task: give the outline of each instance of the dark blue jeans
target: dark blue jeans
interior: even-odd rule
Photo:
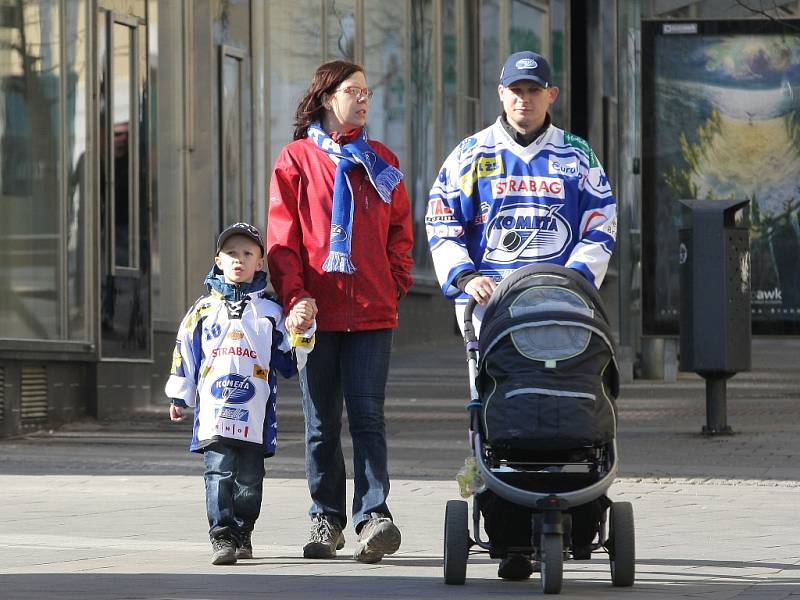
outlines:
[[[391,517],[386,501],[390,488],[387,464],[387,450],[384,419],[384,403],[392,341],[392,329],[354,332],[317,332],[315,349],[310,353],[306,367],[300,374],[305,421],[306,473],[312,502],[310,515],[323,514],[337,520],[343,527],[347,522],[346,499],[346,475],[341,440],[343,402],[346,407],[353,446],[354,475],[353,522],[356,528],[375,511]]]
[[[206,466],[204,476],[205,480],[207,515],[209,524],[209,534],[211,538],[229,537],[239,543],[241,532],[251,532],[260,513],[265,470],[263,448],[255,445],[237,446],[218,443],[206,448],[203,455]]]

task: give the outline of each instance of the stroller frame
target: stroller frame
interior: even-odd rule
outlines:
[[[560,593],[563,581],[563,561],[573,557],[572,550],[564,540],[571,540],[572,519],[568,509],[598,500],[602,509],[596,540],[591,543],[588,553],[607,552],[610,559],[612,584],[619,587],[632,586],[635,576],[635,540],[632,505],[628,502],[613,502],[605,495],[619,471],[616,438],[605,444],[583,449],[586,460],[570,457],[553,459],[553,453],[528,454],[524,458],[495,455],[493,449],[487,448],[482,437],[481,402],[477,387],[479,346],[472,321],[473,312],[478,303],[470,298],[464,314],[464,339],[468,362],[470,393],[469,413],[470,443],[480,475],[487,489],[508,502],[531,509],[531,526],[532,538],[530,546],[504,548],[502,552],[489,541],[481,539],[481,514],[477,496],[472,498],[472,537],[469,530],[468,502],[460,500],[448,500],[445,518],[444,561],[444,577],[447,584],[464,584],[466,577],[466,563],[472,547],[476,546],[494,558],[514,552],[531,555],[541,565],[541,586],[544,593]],[[507,472],[534,474],[538,477],[557,479],[563,472],[576,469],[597,478],[590,485],[567,491],[554,492],[525,490],[504,481],[500,473]],[[559,274],[569,269],[547,265]]]

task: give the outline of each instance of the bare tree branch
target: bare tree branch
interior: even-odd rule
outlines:
[[[796,31],[800,31],[800,28],[784,19],[774,17],[764,10],[763,9],[763,3],[761,9],[757,9],[751,6],[744,0],[735,0],[737,5],[755,15],[762,16],[789,29]],[[777,14],[779,8],[776,2],[773,2],[773,9]]]

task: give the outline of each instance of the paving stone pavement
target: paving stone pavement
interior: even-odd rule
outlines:
[[[459,497],[453,477],[466,455],[466,365],[455,340],[449,343],[396,352],[387,397],[388,437],[393,478],[390,504],[404,537],[400,552],[373,566],[352,561],[353,529],[346,530],[347,545],[335,560],[310,561],[300,558],[308,523],[301,420],[295,382],[283,382],[280,408],[281,428],[279,455],[269,461],[263,510],[254,534],[255,559],[227,567],[211,567],[203,498],[202,461],[186,452],[189,428],[168,423],[165,411],[107,423],[84,421],[53,431],[0,441],[0,507],[6,523],[0,531],[0,599],[63,599],[358,598],[517,598],[540,594],[538,576],[524,582],[507,582],[496,578],[497,562],[478,552],[470,557],[465,586],[446,586],[442,579],[443,518],[445,501]],[[753,370],[729,381],[728,419],[736,435],[705,438],[699,433],[704,421],[704,384],[696,376],[682,373],[675,384],[639,380],[624,387],[618,403],[621,475],[609,492],[611,499],[632,501],[636,513],[637,577],[634,588],[612,588],[607,557],[596,554],[592,560],[566,562],[562,595],[575,599],[618,598],[800,599],[800,340],[755,339]]]

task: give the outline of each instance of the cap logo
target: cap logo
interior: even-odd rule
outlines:
[[[520,70],[525,69],[533,69],[537,68],[538,64],[535,59],[531,58],[522,58],[515,63],[515,68]]]

